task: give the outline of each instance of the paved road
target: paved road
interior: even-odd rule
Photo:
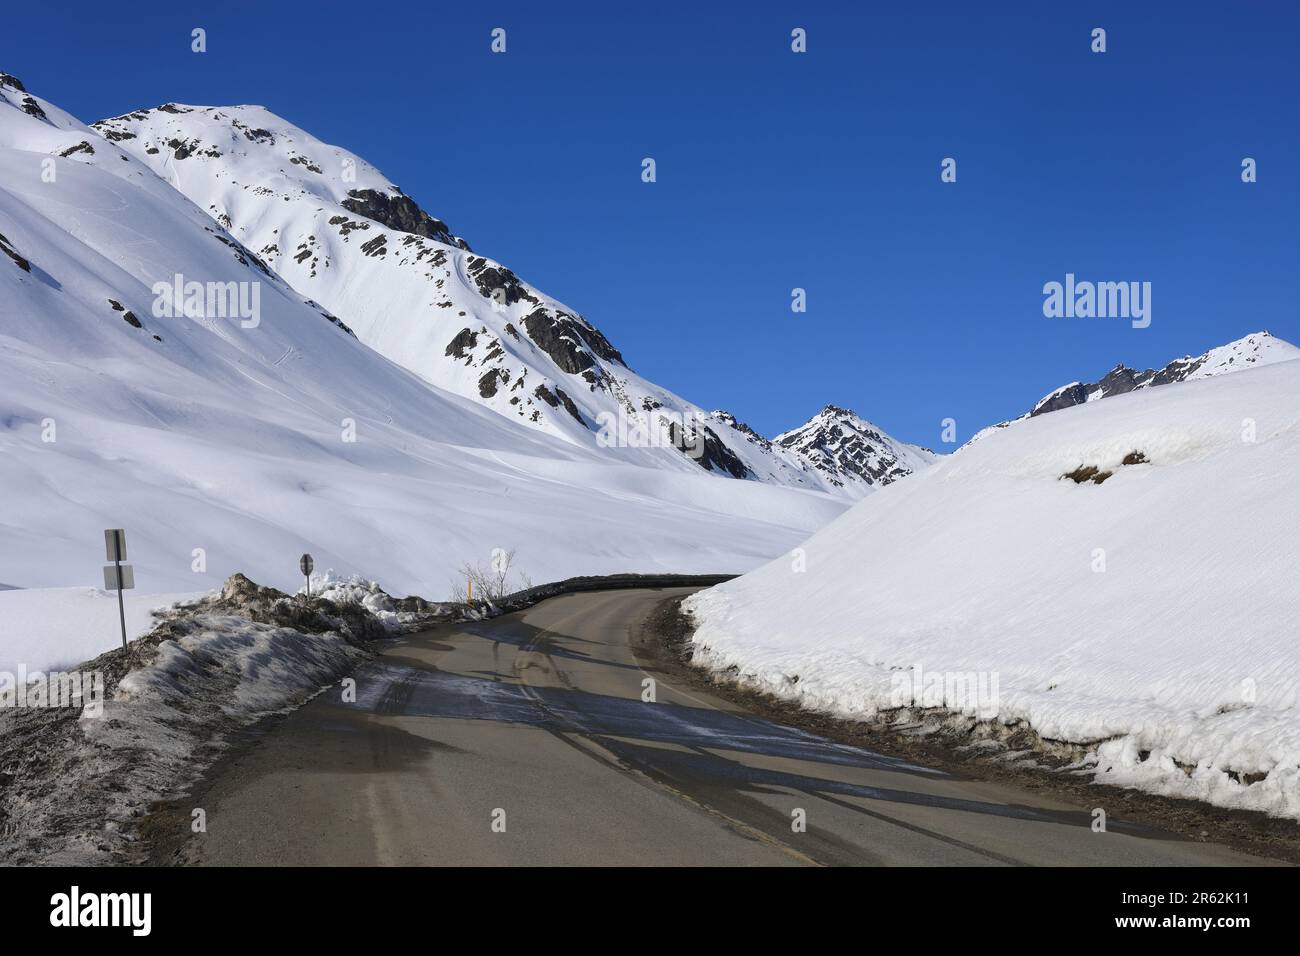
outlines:
[[[508,864],[777,865],[1242,864],[1256,861],[1221,847],[1185,842],[1111,821],[1109,833],[1092,833],[1089,816],[1051,799],[994,783],[963,780],[771,722],[693,687],[681,687],[639,665],[630,637],[658,601],[686,590],[637,590],[568,595],[490,622],[443,627],[396,642],[356,674],[357,701],[345,704],[334,687],[284,719],[248,748],[219,765],[194,798],[207,812],[207,833],[194,836],[187,852],[193,861],[214,864]],[[656,679],[656,702],[642,702],[643,680]],[[806,832],[792,829],[797,810],[806,817]]]

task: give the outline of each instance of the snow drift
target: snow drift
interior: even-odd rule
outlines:
[[[697,660],[814,708],[852,717],[922,701],[899,699],[900,673],[991,675],[997,678],[996,720],[1027,723],[1045,738],[1087,745],[1100,780],[1300,818],[1300,575],[1300,492],[1300,361],[1285,361],[1239,373],[1141,391],[1032,418],[983,439],[940,465],[869,497],[805,542],[801,551],[687,601],[697,621]],[[969,703],[940,694],[937,704],[970,712]]]

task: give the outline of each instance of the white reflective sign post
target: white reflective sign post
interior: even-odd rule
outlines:
[[[119,604],[119,616],[123,649],[127,647],[127,637],[125,625],[123,590],[135,587],[133,569],[131,565],[122,563],[127,557],[125,534],[124,529],[105,529],[105,541],[106,559],[114,563],[103,568],[104,574],[105,590],[116,590]]]
[[[133,569],[132,565],[106,565],[103,569],[105,590],[114,590],[118,591],[135,588]]]
[[[310,553],[304,553],[300,559],[300,569],[306,579],[306,600],[310,601],[311,590],[310,589],[310,577],[311,573],[314,568],[314,559]]]

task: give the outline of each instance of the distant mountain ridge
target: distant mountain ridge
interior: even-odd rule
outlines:
[[[1119,363],[1101,379],[1091,383],[1073,382],[1052,391],[1039,400],[1029,411],[1017,418],[987,427],[972,437],[969,442],[975,442],[1016,422],[1074,406],[1142,389],[1201,379],[1245,370],[1277,362],[1300,358],[1300,349],[1262,329],[1194,357],[1189,355],[1175,360],[1158,370],[1148,369],[1141,372]]]
[[[93,128],[157,172],[236,237],[289,285],[339,318],[364,343],[433,384],[480,403],[524,427],[590,447],[607,448],[611,422],[632,424],[625,432],[654,437],[647,448],[609,449],[609,453],[673,468],[697,466],[720,475],[818,491],[851,500],[925,465],[928,459],[847,413],[840,426],[845,436],[768,441],[724,413],[717,417],[632,371],[620,350],[587,318],[523,280],[505,265],[476,252],[444,222],[426,212],[365,159],[319,140],[261,106],[198,107],[171,103],[100,121]],[[819,415],[796,432],[825,423]]]
[[[110,138],[0,74],[0,476],[7,502],[0,582],[23,589],[102,581],[97,539],[105,527],[126,527],[140,593],[185,592],[216,586],[235,569],[280,588],[297,586],[299,554],[311,552],[319,568],[381,580],[389,591],[441,597],[467,564],[485,567],[497,551],[518,551],[517,570],[538,580],[627,571],[739,572],[787,551],[849,504],[808,475],[806,488],[713,476],[674,449],[602,448],[532,427],[418,376],[347,332],[353,321],[383,322],[384,311],[348,311],[348,323],[272,270],[263,244],[253,248],[163,178],[224,153],[227,145],[191,135],[145,147],[118,128]],[[444,225],[413,210],[393,191],[364,199],[370,212],[418,231],[398,232],[341,205],[358,182],[330,202],[320,195],[294,202],[253,193],[272,187],[239,182],[230,195],[262,210],[297,247],[316,226],[316,211],[354,223],[347,261],[375,262],[357,247],[382,233],[390,245],[470,267],[471,254]],[[323,166],[328,156],[290,142],[284,167]],[[573,353],[610,351],[575,318]],[[160,307],[178,283],[200,291],[179,310]],[[208,308],[219,289],[238,297],[240,312]],[[262,125],[228,130],[249,144],[265,138]],[[123,148],[134,143],[162,172]],[[357,304],[384,288],[357,288]],[[712,432],[740,436],[709,418]]]

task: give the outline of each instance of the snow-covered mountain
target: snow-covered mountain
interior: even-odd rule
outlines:
[[[213,586],[235,569],[279,587],[296,583],[298,554],[311,551],[318,567],[366,573],[393,589],[444,598],[456,567],[490,562],[493,549],[517,550],[517,565],[537,579],[620,570],[739,571],[787,548],[843,509],[844,501],[825,492],[719,478],[681,455],[576,442],[561,429],[528,428],[474,400],[440,389],[363,344],[349,329],[382,326],[383,314],[355,309],[341,297],[342,314],[310,300],[279,277],[254,251],[131,152],[29,91],[13,77],[0,75],[0,485],[4,490],[0,583],[21,588],[100,582],[103,528],[125,526],[140,591],[193,591]],[[403,233],[350,214],[360,231],[424,259],[470,255],[439,224],[420,218],[390,193],[385,216],[431,234]],[[550,326],[577,330],[554,350],[574,356],[608,350],[581,322]],[[193,141],[188,148],[167,147],[166,171],[212,150],[212,143]],[[302,142],[299,165],[329,162]],[[330,232],[348,251],[372,240]],[[373,272],[369,289],[382,300],[385,272]],[[337,269],[340,260],[321,250],[319,272]],[[539,346],[522,334],[517,348],[531,355]],[[173,304],[165,293],[179,281],[185,294]],[[458,258],[469,280],[483,272]],[[392,264],[398,253],[359,259]],[[362,301],[366,289],[344,285]],[[189,283],[200,292],[191,309]]]
[[[804,425],[775,437],[773,441],[777,446],[798,453],[823,475],[825,481],[839,487],[853,487],[856,482],[874,487],[887,484],[930,466],[939,456],[927,449],[897,441],[878,427],[846,409],[829,405]]]
[[[1248,335],[1195,357],[1187,356],[1174,360],[1159,370],[1137,371],[1120,363],[1095,383],[1073,382],[1052,391],[1037,402],[1032,409],[1020,417],[985,428],[972,437],[972,443],[1016,422],[1058,410],[1145,388],[1196,380],[1253,368],[1300,357],[1300,349],[1265,330]]]
[[[831,434],[770,442],[724,415],[717,417],[633,372],[617,347],[586,318],[521,279],[510,268],[475,251],[443,222],[427,213],[371,164],[344,149],[324,143],[261,106],[201,107],[168,104],[95,123],[96,130],[141,160],[227,229],[292,287],[337,315],[366,344],[432,383],[478,402],[519,424],[587,448],[633,445],[652,461],[684,458],[712,473],[857,497],[928,462],[927,456],[900,452],[902,446],[871,425],[855,437],[843,456],[831,449],[840,439]],[[797,432],[819,425],[825,413]],[[859,430],[846,419],[845,434]]]
[[[1029,727],[1047,740],[1077,745],[1101,780],[1300,818],[1300,647],[1294,629],[1300,614],[1300,498],[1294,482],[1300,459],[1300,360],[1275,361],[1243,375],[1198,375],[1175,388],[1149,388],[1035,417],[867,497],[801,545],[802,562],[783,556],[756,571],[692,597],[699,660],[773,694],[854,718],[918,707],[947,709],[983,719],[990,739],[1002,728]]]

